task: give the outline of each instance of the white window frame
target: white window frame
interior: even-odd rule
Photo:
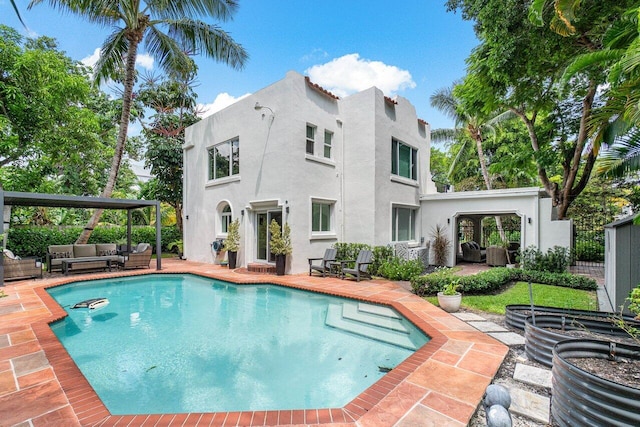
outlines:
[[[326,129],[325,129],[324,133],[324,137],[323,154],[324,158],[331,159],[332,157],[331,153],[332,151],[332,145],[334,133]]]
[[[317,132],[317,126],[313,125],[314,124],[307,123],[306,126],[306,137],[305,142],[306,140],[305,152],[306,154],[313,155],[315,154],[315,140]],[[310,137],[309,133],[309,129],[310,130],[312,131],[312,135]],[[308,151],[311,146],[311,152]]]
[[[416,220],[418,216],[418,209],[417,207],[402,205],[392,205],[391,222],[391,242],[416,242]],[[398,210],[404,210],[409,211],[410,215],[409,217],[410,225],[409,227],[410,233],[409,239],[398,240],[398,233],[399,229],[398,224],[399,215],[398,214]]]
[[[391,169],[391,174],[406,179],[414,181],[418,181],[418,149],[415,148],[395,138],[392,138]],[[410,157],[409,161],[410,165],[409,177],[400,174],[399,165],[400,167],[400,151],[401,147],[407,147],[410,151]]]
[[[228,233],[228,228],[230,224],[232,221],[232,212],[231,208],[229,204],[225,204],[220,213],[220,215],[221,233],[225,235]]]
[[[336,221],[335,210],[336,200],[332,199],[318,198],[311,198],[310,203],[309,219],[310,223],[309,227],[311,239],[333,239],[336,237],[335,226],[335,219]],[[313,211],[315,205],[327,206],[329,210],[329,226],[327,230],[322,231],[322,223],[320,229],[321,230],[314,230]]]
[[[223,180],[240,174],[239,142],[239,136],[208,147],[208,180],[210,181]],[[214,151],[224,145],[228,145],[229,155],[227,159],[229,163],[229,175],[216,177],[217,166]],[[238,152],[237,165],[237,171],[234,172],[233,158],[234,148],[234,144]]]

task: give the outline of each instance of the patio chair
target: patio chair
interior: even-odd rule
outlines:
[[[124,252],[119,257],[118,265],[121,269],[140,268],[150,268],[150,264],[152,253],[152,248],[150,244],[146,243],[140,243],[134,248],[133,252],[128,253]]]
[[[3,265],[4,271],[4,280],[14,280],[30,278],[42,278],[43,275],[41,258],[37,257],[29,257],[21,258],[15,255],[9,250],[5,248],[4,253]]]
[[[336,261],[337,249],[333,248],[329,248],[325,250],[323,258],[309,258],[309,275],[311,276],[314,271],[318,272],[324,277],[331,272],[331,263]],[[321,261],[321,264],[314,264],[314,261]]]
[[[343,280],[346,276],[348,274],[355,277],[358,282],[362,278],[367,278],[371,279],[371,275],[368,270],[371,263],[372,265],[373,255],[372,251],[368,250],[360,250],[356,260],[345,260],[341,261],[341,277]],[[354,262],[355,262],[354,268],[348,268],[347,265]]]
[[[481,248],[479,244],[473,241],[469,241],[461,244],[463,255],[463,261],[472,262],[485,262],[486,258],[486,249]]]

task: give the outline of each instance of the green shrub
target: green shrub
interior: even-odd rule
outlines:
[[[417,259],[409,260],[402,259],[394,256],[390,259],[382,263],[382,264],[378,271],[378,274],[390,280],[409,280],[414,277],[420,275],[423,271],[424,267],[422,261]]]
[[[371,249],[370,245],[366,244],[358,243],[336,243],[332,246],[337,249],[336,260],[339,261],[352,260],[356,260],[360,250],[369,250]],[[348,265],[349,269],[354,267],[355,263],[349,263]],[[373,268],[371,273],[375,274]]]
[[[373,249],[373,258],[372,263],[369,268],[370,273],[376,275],[380,275],[379,270],[383,263],[393,258],[393,248],[388,245],[386,246],[375,246]]]
[[[60,228],[54,227],[33,227],[12,227],[9,231],[7,238],[7,247],[20,256],[38,256],[44,258],[50,245],[60,245],[73,244],[82,231],[81,226]],[[126,243],[126,226],[110,226],[106,227],[98,226],[91,234],[88,243]],[[132,230],[132,243],[147,242],[155,246],[156,236],[155,226],[134,226]],[[162,250],[167,251],[167,244],[182,239],[180,231],[175,227],[162,227],[161,231],[162,245]]]
[[[574,275],[569,273],[554,273],[542,271],[501,268],[494,268],[474,275],[456,277],[452,272],[445,270],[422,276],[418,276],[411,279],[411,285],[414,293],[419,296],[434,295],[441,290],[454,279],[460,279],[460,291],[468,294],[486,294],[494,292],[510,282],[521,281],[536,283],[586,290],[597,290],[597,284],[594,280],[585,276]]]
[[[569,250],[565,247],[555,246],[544,254],[534,246],[530,246],[523,250],[519,258],[522,269],[529,270],[542,271],[558,273],[566,272],[571,260],[571,255]]]
[[[604,261],[604,245],[599,243],[596,241],[580,241],[576,242],[575,251],[575,255],[577,260],[586,261],[593,261],[600,262]]]

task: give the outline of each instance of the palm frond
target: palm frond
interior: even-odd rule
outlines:
[[[248,54],[244,48],[232,39],[230,35],[217,26],[208,24],[202,21],[184,18],[178,20],[170,21],[166,21],[168,28],[167,34],[179,44],[186,52],[193,53],[201,53],[208,57],[212,58],[230,66],[235,69],[242,69],[248,58]]]
[[[94,80],[97,85],[110,79],[117,80],[123,77],[125,69],[125,63],[124,59],[128,48],[128,42],[126,38],[124,30],[119,30],[109,35],[101,48],[100,57],[94,66]]]
[[[623,177],[631,173],[640,171],[640,129],[636,128],[623,137],[619,138],[609,151],[603,153],[597,167],[597,174],[610,177],[619,178]]]
[[[442,112],[447,116],[457,122],[461,121],[460,120],[460,116],[457,110],[458,103],[453,94],[453,87],[447,87],[439,89],[434,93],[430,96],[430,102],[431,106],[437,109]]]
[[[192,0],[186,1],[164,0],[156,0],[147,2],[149,10],[153,11],[159,17],[166,19],[196,18],[202,16],[208,16],[220,22],[226,22],[232,19],[238,8],[238,2],[234,0]]]
[[[460,132],[456,129],[439,128],[431,131],[431,140],[434,142],[448,142],[455,141],[460,136]]]
[[[614,50],[602,50],[588,53],[577,56],[569,66],[565,70],[560,80],[565,84],[574,76],[578,73],[593,65],[607,65],[620,60],[625,54],[625,49],[616,49]]]

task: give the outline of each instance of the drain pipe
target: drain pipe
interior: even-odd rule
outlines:
[[[345,166],[345,146],[344,125],[341,119],[337,118],[336,121],[341,130],[341,161],[340,184],[340,203],[341,217],[340,236],[339,241],[344,243],[345,239],[344,233],[345,229],[345,213],[344,190],[344,186],[345,180],[344,176]]]

